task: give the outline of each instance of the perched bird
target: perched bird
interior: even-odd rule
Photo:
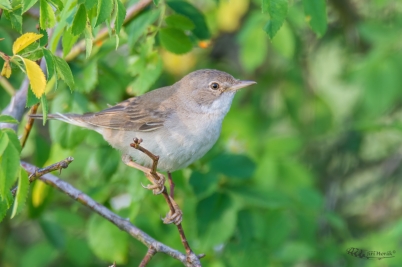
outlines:
[[[97,131],[115,148],[122,151],[124,163],[147,173],[153,162],[150,157],[137,149],[133,149],[130,145],[135,138],[142,139],[141,146],[145,148],[152,153],[159,156],[158,170],[171,172],[185,167],[203,156],[216,142],[220,134],[223,119],[229,110],[234,96],[237,90],[256,83],[252,81],[241,81],[224,72],[216,70],[205,69],[192,72],[173,85],[157,89],[140,96],[128,99],[116,105],[96,113],[76,114],[49,114],[47,118],[63,121],[75,125]],[[147,175],[153,184],[147,188],[152,189],[155,194],[161,193],[164,188],[164,178],[158,181]],[[42,115],[33,114],[32,118],[41,119]],[[175,216],[171,214],[168,220]]]
[[[130,147],[130,144],[134,138],[142,139],[142,146],[159,157],[158,170],[171,172],[185,167],[203,156],[216,142],[220,134],[223,119],[229,110],[234,96],[237,90],[256,83],[252,81],[241,81],[224,72],[216,70],[205,69],[192,72],[173,85],[153,90],[140,96],[128,99],[116,105],[99,112],[80,115],[76,114],[49,114],[47,118],[63,121],[75,125],[97,131],[113,147],[121,151],[132,158],[137,163],[146,167],[151,167],[152,161],[147,155]],[[42,115],[35,114],[30,117],[37,119],[42,119]]]

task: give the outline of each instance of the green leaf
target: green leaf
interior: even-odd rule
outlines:
[[[3,123],[11,123],[18,124],[19,122],[11,116],[7,115],[4,115],[0,114],[0,122]]]
[[[127,233],[123,232],[119,228],[103,218],[94,214],[89,221],[88,232],[87,231],[88,240],[90,247],[97,257],[105,261],[111,262],[115,262],[118,264],[122,264],[126,263],[128,250],[128,237]]]
[[[161,44],[169,51],[176,54],[183,54],[188,52],[191,51],[192,47],[192,43],[188,36],[181,30],[173,28],[164,28],[159,31],[159,36]]]
[[[71,32],[71,28],[65,30],[62,37],[63,55],[64,56],[65,56],[70,52],[73,45],[75,44],[79,37],[78,35],[73,35]]]
[[[50,4],[45,0],[40,0],[40,28],[44,29],[51,28],[55,25],[56,21],[55,14]]]
[[[74,88],[74,79],[70,68],[66,61],[60,57],[54,56],[54,61],[55,63],[58,76],[59,77],[69,86],[70,90],[73,90]]]
[[[85,6],[88,11],[94,7],[98,2],[98,0],[86,0],[84,4],[85,4]]]
[[[106,21],[109,17],[110,19],[113,8],[113,0],[98,0],[97,11],[97,18],[96,22],[95,27]]]
[[[161,0],[153,0],[154,5],[157,6],[159,5],[160,1]]]
[[[286,17],[288,9],[288,0],[263,0],[262,3],[262,8],[263,12],[268,13],[270,17],[270,19],[265,26],[264,29],[272,40],[282,25]]]
[[[9,141],[8,135],[1,130],[0,131],[0,156],[3,155],[4,151],[8,145]]]
[[[18,181],[18,186],[15,198],[12,212],[11,217],[12,218],[21,211],[25,204],[28,193],[29,185],[29,181],[28,176],[26,171],[21,167],[19,176]]]
[[[81,4],[79,7],[77,12],[74,18],[71,31],[73,35],[80,35],[84,30],[86,26],[87,16],[86,9],[84,4]]]
[[[128,43],[129,47],[134,47],[135,44],[139,37],[144,34],[145,31],[150,24],[154,23],[157,18],[158,18],[160,13],[158,9],[154,11],[146,11],[142,13],[131,22],[127,27],[128,39]]]
[[[31,8],[38,0],[22,0],[22,14],[23,14]]]
[[[12,8],[11,4],[9,0],[0,0],[0,8],[6,10],[11,11],[12,9]]]
[[[115,24],[115,29],[116,35],[119,34],[122,26],[123,25],[126,14],[126,10],[125,7],[120,0],[115,0],[116,4],[115,5],[116,10],[117,8]]]
[[[324,35],[327,29],[327,23],[326,4],[325,0],[318,0],[314,1],[310,0],[303,0],[304,11],[306,18],[314,32],[320,37]]]
[[[0,196],[0,222],[3,220],[6,215],[8,210],[11,206],[14,200],[14,199],[10,191],[8,190],[6,193],[5,197],[1,198]]]
[[[60,0],[48,0],[58,11],[62,11],[64,7],[64,5],[62,1]]]
[[[202,250],[209,249],[217,245],[225,242],[234,232],[236,224],[237,214],[237,208],[231,198],[225,194],[216,193],[211,196],[200,201],[197,205],[196,212],[197,216],[198,236],[201,241],[202,246]]]
[[[41,98],[41,103],[43,115],[43,125],[45,125],[47,119],[48,111],[48,103],[46,97],[46,96],[44,93]]]
[[[11,188],[17,178],[20,167],[20,155],[21,147],[20,143],[16,134],[13,130],[9,129],[3,129],[2,132],[1,138],[7,138],[8,140],[6,148],[3,150],[3,154],[0,157],[0,197],[4,199],[5,195]]]
[[[85,29],[84,33],[85,35],[86,53],[86,58],[90,58],[89,57],[91,54],[93,45],[93,41],[92,30],[91,25],[88,24]]]
[[[45,49],[43,49],[43,51],[46,63],[47,73],[47,80],[49,81],[56,73],[55,64],[54,60],[53,55],[49,50]]]
[[[42,47],[46,46],[48,42],[48,36],[49,38],[47,31],[44,29],[39,29],[40,34],[41,34],[44,36],[40,38],[39,41],[39,46]]]
[[[26,107],[30,107],[40,102],[40,99],[36,97],[31,88],[30,87],[28,91],[27,98]]]
[[[228,154],[223,154],[211,160],[211,170],[216,172],[221,173],[232,178],[248,179],[251,178],[253,173],[256,168],[255,163],[248,157],[244,155]]]
[[[167,25],[173,28],[176,28],[184,30],[191,30],[195,28],[195,26],[193,22],[187,17],[186,17],[182,15],[174,14],[165,18],[165,21]]]
[[[12,27],[13,28],[20,33],[22,33],[22,8],[17,8],[19,9],[13,9],[15,10],[11,11],[4,10],[5,17],[9,20],[10,20]]]
[[[167,5],[176,12],[187,17],[191,20],[192,20],[195,26],[195,27],[192,31],[195,36],[200,40],[209,39],[211,35],[207,26],[204,16],[199,10],[189,3],[184,1],[169,1],[168,0]]]

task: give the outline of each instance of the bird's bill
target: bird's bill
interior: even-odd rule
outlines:
[[[240,89],[251,85],[256,84],[256,82],[254,81],[243,81],[239,80],[236,84],[227,89],[229,91],[236,91]]]

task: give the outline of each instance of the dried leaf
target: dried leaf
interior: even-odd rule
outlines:
[[[1,76],[6,76],[4,77],[8,78],[10,77],[12,72],[11,69],[11,65],[10,67],[9,61],[5,61],[5,62],[2,69],[1,74]]]

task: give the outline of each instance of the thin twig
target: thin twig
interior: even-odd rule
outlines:
[[[29,183],[31,183],[37,179],[38,178],[46,174],[56,170],[60,170],[67,168],[69,165],[74,159],[73,157],[69,157],[61,161],[46,167],[42,168],[41,169],[37,168],[33,171],[28,171],[31,173],[28,178],[29,179]],[[11,190],[11,193],[15,196],[18,187],[16,187]]]
[[[169,185],[170,189],[170,196],[173,200],[174,198],[174,191],[175,185],[173,181],[171,172],[167,172],[168,176]]]
[[[0,84],[10,96],[14,96],[14,95],[16,92],[15,88],[11,85],[7,79],[2,76],[0,76]]]
[[[150,4],[152,3],[152,0],[141,0],[129,8],[128,8],[125,19],[123,23],[123,25],[125,25],[131,21],[138,13]],[[82,40],[73,47],[70,52],[65,58],[66,61],[70,61],[74,59],[81,53],[85,51],[86,47],[86,45],[85,40]],[[94,37],[93,43],[97,43],[101,42],[107,38],[108,38],[109,35],[108,30],[105,26],[105,28],[101,29],[95,38]],[[112,27],[113,29],[113,24]]]
[[[191,262],[187,261],[187,256],[180,252],[154,239],[144,232],[132,224],[127,220],[117,215],[105,207],[95,201],[87,195],[73,187],[72,185],[64,181],[53,175],[48,173],[40,177],[39,179],[49,185],[65,193],[72,198],[79,201],[82,204],[88,207],[115,225],[121,230],[126,232],[149,248],[152,247],[157,251],[168,255],[178,260],[188,267],[202,266],[197,263],[198,257]],[[30,173],[35,173],[37,167],[25,162],[21,162],[22,167]]]
[[[145,256],[141,262],[139,266],[140,267],[145,267],[151,259],[156,253],[157,252],[153,247],[149,247],[147,252]]]
[[[157,181],[158,180],[160,179],[156,171],[157,165],[159,158],[159,156],[154,155],[154,154],[140,145],[140,144],[142,140],[137,138],[134,138],[133,143],[130,144],[130,146],[144,153],[150,157],[153,161],[153,163],[151,173]],[[187,259],[188,263],[193,263],[195,260],[198,265],[195,266],[201,266],[199,259],[191,249],[187,240],[182,226],[180,222],[179,224],[176,224],[181,240],[182,243],[186,251]],[[171,200],[174,199],[170,197],[165,186],[162,192],[162,194],[168,204],[172,214],[176,212]]]
[[[34,121],[34,119],[30,117],[29,117],[27,122],[24,128],[24,131],[23,135],[20,140],[21,144],[21,147],[24,148],[26,142],[32,128]],[[32,106],[30,114],[36,114],[37,110],[39,106],[39,103],[38,103],[33,106]]]

